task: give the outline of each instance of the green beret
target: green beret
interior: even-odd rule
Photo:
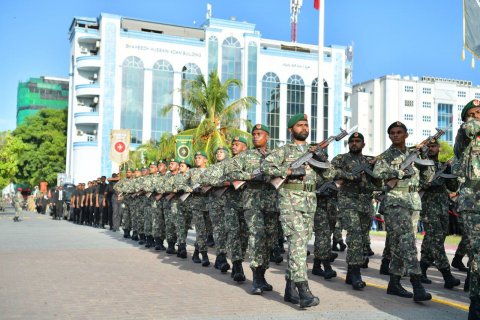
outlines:
[[[300,114],[293,115],[289,120],[287,126],[288,124],[288,128],[292,128],[296,123],[303,120],[307,121],[308,119],[307,115],[302,113],[298,113]]]
[[[237,137],[239,136],[235,137],[232,140],[232,144],[237,141],[240,142],[241,142],[248,146],[248,143],[246,138],[242,136]]]
[[[217,148],[216,149],[214,153],[216,154],[219,150],[222,150],[228,154],[228,148],[224,146],[221,146]]]
[[[253,134],[254,130],[262,130],[266,132],[268,134],[270,134],[270,131],[268,127],[262,124],[255,124],[257,125],[253,126],[251,133]]]
[[[136,167],[134,171],[141,171],[141,169],[137,167]]]
[[[158,165],[157,162],[153,161],[150,163],[150,166],[153,165],[157,166]]]
[[[473,108],[480,107],[480,100],[476,99],[474,99],[472,100],[466,104],[462,110],[461,115],[462,121],[466,121],[466,117],[468,110],[472,109]]]
[[[407,131],[407,127],[402,122],[398,121],[397,121],[393,123],[388,127],[387,132],[389,134],[391,129],[396,128],[394,127],[399,127],[404,129],[406,133]]]
[[[192,165],[190,161],[186,159],[183,159],[178,162],[181,164],[182,164],[182,163],[186,165],[187,165],[190,169]]]
[[[196,152],[195,153],[195,157],[198,156],[202,156],[208,159],[208,158],[205,152],[203,151],[198,151]]]
[[[158,161],[157,166],[161,164],[163,164],[167,165],[167,160],[163,159],[159,160]]]
[[[144,165],[141,170],[144,171],[145,170],[146,171],[150,170],[146,167]]]
[[[130,167],[130,168],[127,169],[127,171],[131,171],[131,172],[135,171],[135,169]]]
[[[351,134],[348,140],[348,144],[349,143],[354,139],[352,138],[358,138],[362,140],[364,143],[364,137],[361,133],[357,132],[356,132],[352,134]]]
[[[180,159],[178,158],[172,158],[171,160],[170,158],[170,163],[175,162],[176,163],[180,163]]]

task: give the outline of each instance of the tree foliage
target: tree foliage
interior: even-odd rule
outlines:
[[[15,183],[26,183],[32,186],[37,185],[42,181],[47,181],[49,185],[56,185],[57,173],[65,172],[66,154],[67,110],[45,109],[34,115],[27,118],[24,123],[17,127],[13,132],[13,136],[21,141],[26,146],[18,156],[18,171],[15,176]]]
[[[13,136],[10,132],[7,131],[0,133],[0,189],[4,188],[9,184],[14,181],[15,176],[18,172],[18,159],[20,154],[26,150],[27,146],[18,138]]]
[[[453,147],[445,141],[440,141],[440,146],[439,161],[444,162],[445,162],[453,158],[454,156]]]

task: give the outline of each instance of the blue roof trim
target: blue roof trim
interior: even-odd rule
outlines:
[[[73,144],[74,150],[75,148],[90,147],[98,147],[98,142],[96,141],[82,141],[80,142],[74,142]]]
[[[165,35],[148,33],[137,31],[127,30],[129,31],[121,31],[120,34],[121,37],[142,39],[151,40],[168,43],[183,44],[200,47],[206,47],[206,41],[196,40],[185,38]]]
[[[314,54],[308,53],[298,52],[283,50],[273,48],[263,49],[261,46],[260,50],[260,54],[262,55],[275,56],[285,57],[296,58],[306,60],[318,60],[318,54]]]
[[[99,113],[97,112],[78,112],[74,114],[75,119],[76,118],[79,117],[96,116],[98,117]]]

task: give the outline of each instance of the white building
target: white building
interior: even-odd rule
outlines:
[[[480,99],[480,86],[472,86],[471,81],[429,77],[425,76],[421,78],[395,75],[388,75],[382,77],[354,85],[351,99],[352,113],[352,125],[358,125],[358,131],[364,134],[366,146],[363,153],[371,155],[378,155],[388,148],[391,144],[386,132],[389,125],[395,121],[401,121],[407,126],[409,134],[407,145],[411,146],[419,143],[429,136],[436,133],[435,128],[445,128],[452,124],[449,130],[441,139],[446,141],[453,145],[456,133],[462,121],[460,115],[464,105],[474,98]]]
[[[241,79],[243,86],[241,91],[231,91],[232,99],[247,95],[256,97],[259,103],[243,116],[255,123],[262,123],[270,127],[274,146],[288,140],[286,124],[292,114],[304,112],[311,118],[311,141],[321,141],[325,136],[335,134],[339,127],[349,127],[352,61],[352,47],[336,46],[325,47],[322,53],[323,63],[323,106],[317,106],[318,46],[263,39],[254,24],[232,20],[222,20],[209,17],[200,28],[177,26],[134,19],[103,13],[97,18],[75,17],[70,27],[71,61],[66,173],[73,177],[75,183],[82,182],[117,171],[117,165],[109,161],[110,129],[131,129],[133,146],[159,138],[164,132],[177,133],[182,127],[181,119],[175,110],[165,118],[158,112],[167,104],[182,105],[180,90],[182,79],[189,79],[201,73],[207,76],[212,70],[217,70],[222,81],[229,78]],[[332,143],[329,154],[335,154],[344,150],[345,143]]]

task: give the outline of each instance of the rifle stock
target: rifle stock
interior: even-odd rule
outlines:
[[[214,190],[212,194],[216,197],[219,197],[223,195],[228,188],[228,186],[224,187],[217,188],[216,190]]]
[[[232,184],[235,190],[238,190],[240,188],[244,185],[245,185],[246,181],[240,180],[235,180],[237,181],[233,181]]]
[[[183,202],[192,194],[189,192],[183,194],[178,198],[182,201],[180,202]]]

